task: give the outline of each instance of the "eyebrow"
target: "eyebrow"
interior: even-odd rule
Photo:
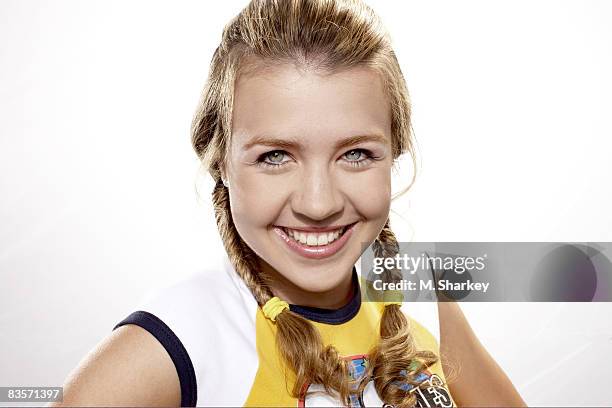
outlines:
[[[272,147],[277,147],[286,149],[290,149],[292,148],[298,150],[302,147],[299,143],[294,140],[283,139],[274,137],[256,136],[251,139],[243,146],[243,150],[247,150],[257,145]],[[385,144],[387,144],[387,138],[380,134],[365,134],[363,135],[357,135],[346,138],[339,141],[335,144],[336,149],[344,148],[365,142],[375,142]]]

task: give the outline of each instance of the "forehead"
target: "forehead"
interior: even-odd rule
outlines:
[[[352,136],[356,134],[375,133],[385,135],[390,139],[391,114],[389,104],[379,75],[375,70],[364,67],[351,68],[330,74],[322,74],[315,71],[298,69],[292,64],[282,64],[256,71],[239,77],[235,84],[232,129],[234,143],[246,143],[250,137],[264,135],[305,139],[315,143],[330,139]]]

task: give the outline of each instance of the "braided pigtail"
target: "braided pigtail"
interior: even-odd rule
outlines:
[[[359,387],[361,393],[368,382],[373,379],[376,391],[386,404],[391,404],[398,408],[411,407],[416,404],[416,398],[414,394],[403,389],[399,384],[406,383],[419,387],[419,382],[415,380],[420,372],[439,361],[437,355],[430,351],[418,350],[413,339],[409,322],[397,302],[386,302],[381,319],[379,342],[369,354],[369,366],[365,376]],[[380,257],[394,257],[399,251],[399,245],[387,219],[386,224],[373,245],[375,256]],[[389,270],[383,273],[387,275],[386,281],[396,281],[402,276],[398,270]]]
[[[264,276],[260,273],[255,273],[259,268],[256,255],[252,250],[242,239],[239,235],[234,225],[230,209],[229,192],[219,178],[214,188],[212,195],[213,209],[214,209],[217,226],[223,243],[231,263],[234,267],[236,271],[253,295],[259,305],[263,305],[273,296]]]

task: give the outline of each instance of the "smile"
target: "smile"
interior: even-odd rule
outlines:
[[[331,243],[340,237],[343,233],[346,228],[346,227],[329,232],[318,233],[314,232],[307,232],[303,231],[284,228],[284,230],[288,236],[301,243],[310,246],[322,246]]]
[[[347,242],[357,222],[334,229],[320,232],[302,230],[276,226],[273,229],[285,244],[293,251],[302,256],[309,258],[319,259],[331,256],[340,250]]]

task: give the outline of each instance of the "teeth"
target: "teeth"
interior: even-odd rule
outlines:
[[[309,233],[288,229],[284,229],[288,236],[301,243],[310,246],[320,246],[329,244],[338,239],[342,232],[342,229],[334,231],[322,233]]]

